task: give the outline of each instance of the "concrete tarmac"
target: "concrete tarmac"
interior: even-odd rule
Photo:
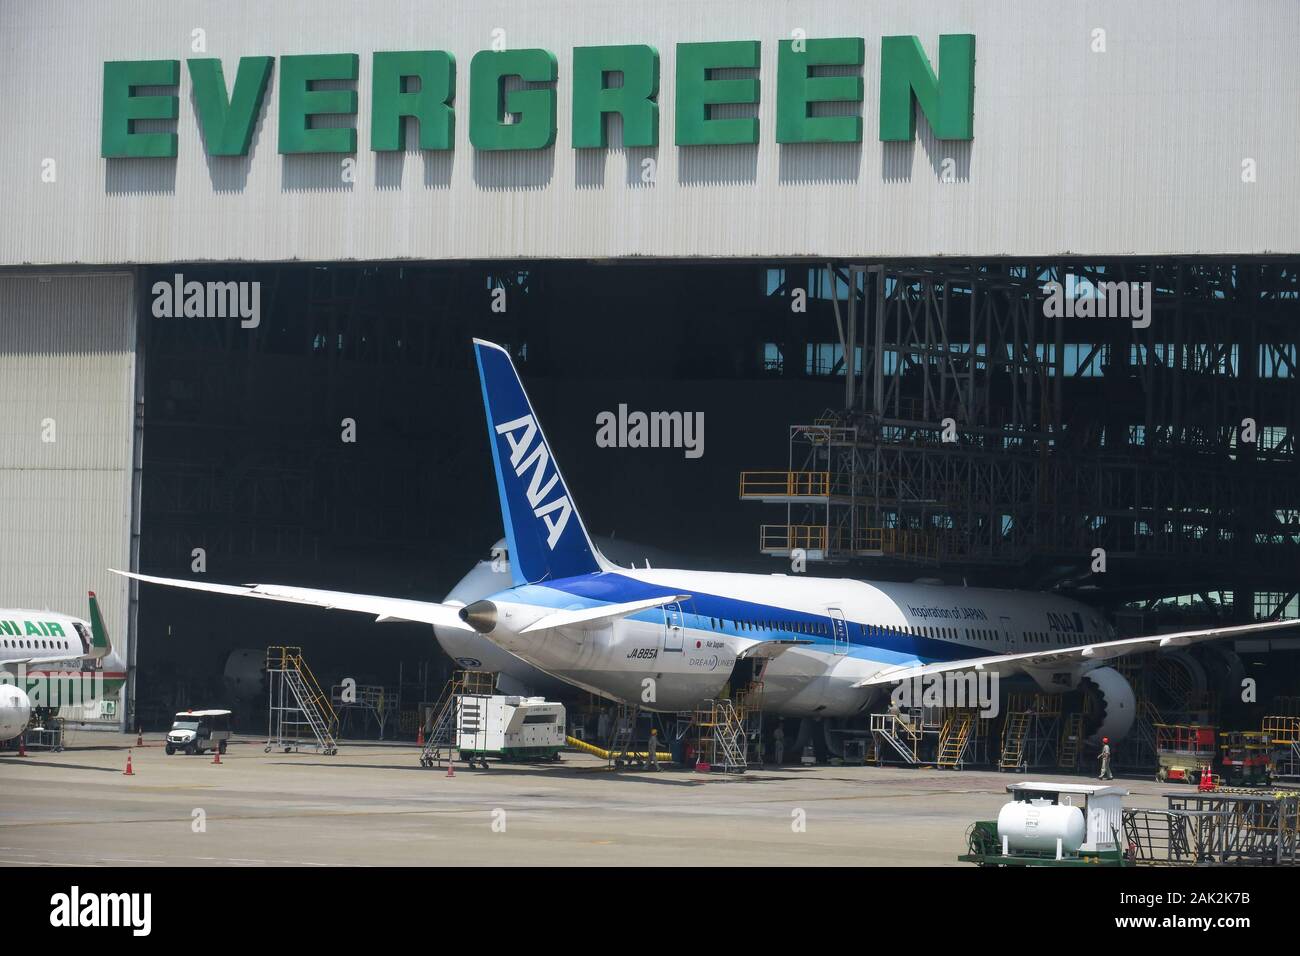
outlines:
[[[567,753],[558,765],[495,764],[487,771],[421,769],[415,745],[342,741],[338,754],[264,752],[262,740],[236,738],[218,766],[207,756],[164,755],[160,735],[146,736],[146,746],[130,748],[135,775],[122,774],[133,736],[81,732],[62,753],[0,754],[0,865],[191,866],[316,866],[509,865],[956,865],[971,821],[995,818],[1009,783],[1032,778],[1092,783],[1093,777],[880,767],[790,766],[727,776],[668,769],[660,773],[607,771],[603,760]],[[1133,806],[1164,806],[1159,794],[1170,787],[1150,780],[1122,780]]]

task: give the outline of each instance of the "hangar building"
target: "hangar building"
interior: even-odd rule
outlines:
[[[956,578],[1018,586],[1073,587],[1116,615],[1173,605],[1240,619],[1294,610],[1300,579],[1300,471],[1297,466],[1300,227],[1298,6],[1262,1],[1223,31],[1221,5],[1205,0],[1101,5],[1045,0],[1029,8],[959,1],[737,0],[313,3],[16,0],[0,7],[0,196],[0,524],[5,605],[77,610],[94,588],[131,663],[127,700],[102,718],[133,727],[140,713],[208,693],[232,651],[311,639],[388,680],[398,664],[428,667],[436,655],[420,629],[136,590],[106,568],[207,576],[439,598],[500,535],[469,338],[501,340],[516,353],[593,531],[653,544],[690,560],[775,568],[799,548],[819,573]],[[597,447],[592,421],[617,407],[705,412],[706,451]]]

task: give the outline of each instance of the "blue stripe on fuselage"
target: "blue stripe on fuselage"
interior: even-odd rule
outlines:
[[[550,581],[543,585],[524,585],[501,593],[500,597],[542,607],[570,609],[628,602],[689,592],[693,595],[682,607],[683,625],[694,630],[732,635],[752,640],[791,638],[812,641],[814,651],[834,646],[832,617],[718,595],[656,585],[616,573],[602,572]],[[876,625],[845,620],[851,655],[889,664],[941,662],[987,656],[988,650],[910,634],[886,632]],[[629,615],[629,619],[662,624],[664,609],[655,608]],[[782,626],[747,629],[735,627],[735,621],[772,622]],[[824,626],[826,634],[805,634],[791,628],[797,624]]]

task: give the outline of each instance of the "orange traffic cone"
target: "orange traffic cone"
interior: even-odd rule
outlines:
[[[25,733],[19,737],[19,748],[18,757],[27,757],[25,745]]]
[[[451,778],[455,777],[454,767],[454,763],[449,759],[447,772],[446,777]]]
[[[222,764],[221,757],[221,752],[219,748],[214,750],[214,756],[211,762],[213,764],[220,765]]]
[[[131,751],[129,750],[125,769],[122,775],[135,775],[132,766],[132,760]]]
[[[137,737],[136,746],[143,746],[142,730],[138,726],[137,731]]]
[[[424,727],[422,722],[419,726],[417,738],[417,746],[423,748],[425,744]]]

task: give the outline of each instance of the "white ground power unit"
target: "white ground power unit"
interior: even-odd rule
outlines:
[[[506,760],[555,760],[565,745],[566,715],[564,704],[547,701],[542,697],[460,695],[457,705],[457,745],[462,757],[471,760],[494,757]]]

